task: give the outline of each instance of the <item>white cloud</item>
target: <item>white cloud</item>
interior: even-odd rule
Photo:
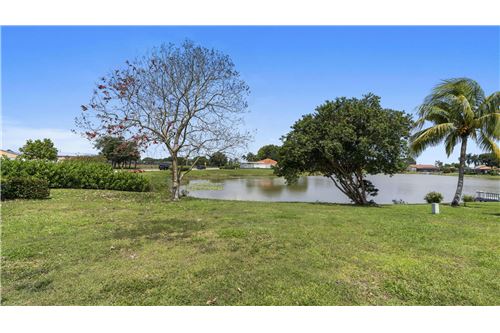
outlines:
[[[78,134],[72,133],[69,129],[47,128],[32,128],[15,125],[8,125],[2,128],[2,149],[11,149],[15,151],[19,151],[19,148],[23,146],[28,139],[39,139],[48,138],[52,140],[59,151],[59,154],[67,155],[88,154],[96,154],[97,152],[89,141]]]

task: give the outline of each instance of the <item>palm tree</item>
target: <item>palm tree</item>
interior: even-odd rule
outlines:
[[[458,182],[456,192],[451,205],[458,207],[462,193],[464,174],[464,167],[466,160],[466,153],[468,140],[473,140],[484,150],[492,153],[500,159],[500,150],[496,141],[500,139],[500,92],[495,92],[486,98],[483,90],[476,81],[466,78],[455,78],[443,81],[435,87],[419,108],[419,118],[416,123],[417,132],[411,137],[411,148],[414,153],[418,154],[430,146],[434,146],[444,141],[446,153],[449,157],[457,144],[461,144]],[[426,122],[430,122],[432,126],[422,129]]]

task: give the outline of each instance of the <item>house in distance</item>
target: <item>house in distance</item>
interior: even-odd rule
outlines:
[[[267,158],[259,161],[245,162],[240,163],[240,168],[245,169],[269,169],[276,165],[277,163],[278,162],[272,159]]]
[[[0,150],[0,155],[3,156],[4,156],[10,159],[16,159],[20,154],[13,151],[9,149],[5,150]]]
[[[439,171],[439,168],[433,165],[427,164],[413,164],[408,166],[408,171],[419,172],[435,172]]]

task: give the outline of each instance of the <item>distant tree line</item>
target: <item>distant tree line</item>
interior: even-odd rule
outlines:
[[[500,160],[492,153],[484,153],[482,154],[466,154],[465,164],[466,164],[465,172],[470,173],[476,172],[472,169],[478,166],[483,165],[490,167],[500,167]],[[440,160],[435,161],[435,166],[441,171],[445,173],[453,173],[458,171],[460,167],[460,163],[444,163]]]
[[[217,167],[228,167],[235,168],[239,167],[240,161],[236,158],[232,158],[228,157],[225,153],[221,152],[216,152],[209,156],[196,156],[192,158],[187,159],[182,156],[178,156],[177,159],[179,166],[189,166],[194,165],[194,166]],[[172,163],[172,157],[158,158],[147,157],[141,160],[142,163],[152,165],[163,163]]]
[[[475,168],[476,167],[480,165],[485,165],[491,167],[500,167],[500,159],[496,158],[494,154],[490,153],[484,153],[482,154],[467,154],[466,157],[466,164],[470,167],[472,164]]]

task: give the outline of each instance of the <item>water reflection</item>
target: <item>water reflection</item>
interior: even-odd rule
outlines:
[[[267,197],[276,197],[280,196],[285,195],[290,192],[306,192],[308,187],[308,178],[304,177],[300,178],[296,184],[288,185],[287,186],[283,178],[262,178],[240,179],[245,186],[247,191],[251,192],[255,192],[255,195],[261,195]]]
[[[199,190],[189,191],[189,195],[196,197],[237,200],[274,201],[290,201],[348,203],[349,199],[336,188],[330,179],[319,176],[300,177],[297,184],[287,185],[283,178],[269,177],[261,177],[241,179],[213,180],[193,180],[188,184],[208,184],[213,183],[223,185],[223,190]],[[409,203],[420,203],[424,202],[423,198],[427,192],[434,190],[443,193],[445,202],[452,200],[456,187],[457,178],[449,176],[408,174],[402,174],[391,177],[383,175],[376,175],[368,177],[379,189],[379,194],[373,199],[379,203],[392,203],[392,200],[402,200]],[[466,177],[464,187],[464,194],[474,194],[478,191],[500,192],[500,180],[491,180],[478,178]]]

